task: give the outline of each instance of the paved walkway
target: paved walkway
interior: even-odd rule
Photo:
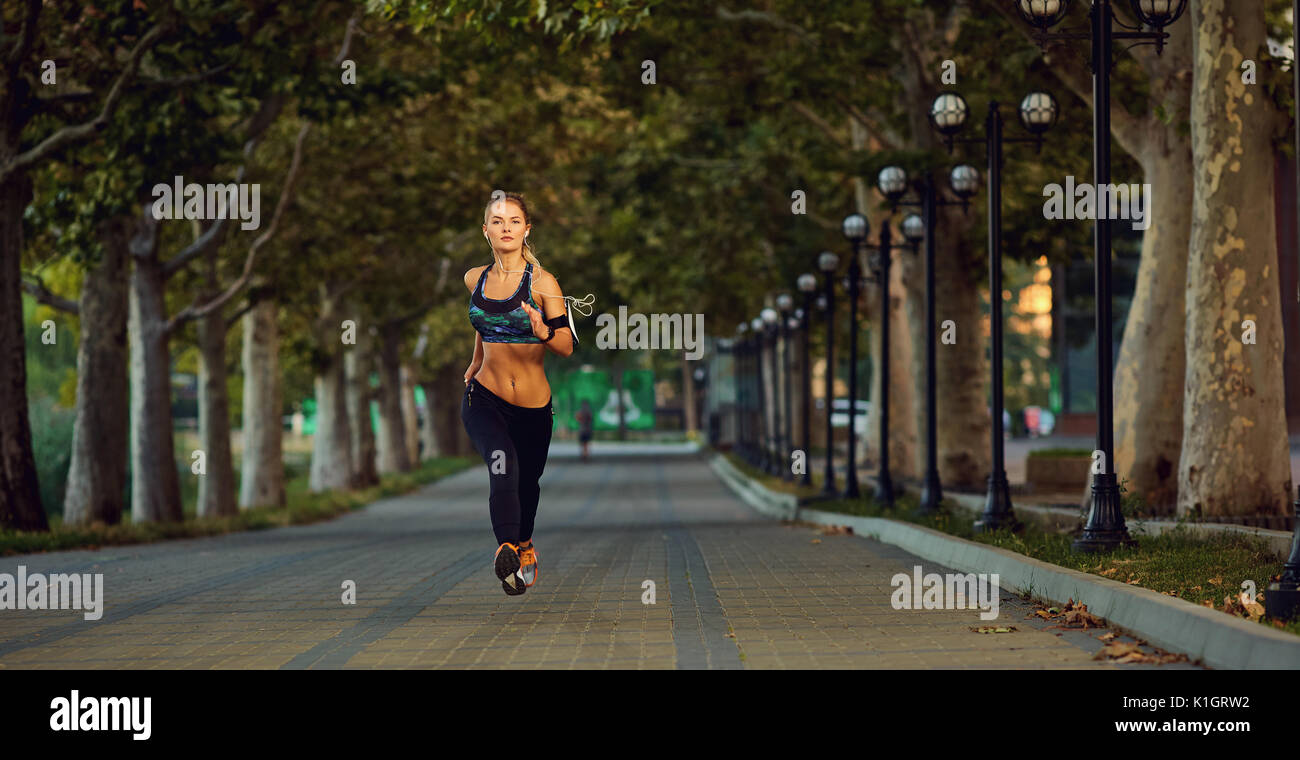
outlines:
[[[1131,668],[1090,659],[1101,643],[1091,634],[1047,630],[1024,603],[1004,593],[997,625],[1015,625],[1016,633],[980,634],[969,629],[983,625],[976,610],[893,610],[890,579],[921,564],[924,572],[949,572],[884,544],[851,535],[819,535],[812,527],[783,525],[759,516],[731,494],[696,455],[614,457],[587,463],[553,457],[543,479],[543,501],[536,538],[541,560],[539,583],[521,597],[506,597],[490,568],[494,545],[486,510],[487,474],[481,467],[325,523],[210,538],[0,559],[1,573],[103,572],[105,604],[102,620],[85,621],[80,611],[0,610],[0,668],[716,668]],[[356,605],[341,604],[342,583],[356,582]],[[646,580],[655,583],[655,604],[642,603]]]

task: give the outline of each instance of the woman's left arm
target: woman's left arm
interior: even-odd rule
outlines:
[[[536,280],[534,291],[542,300],[544,315],[525,301],[521,304],[530,318],[534,335],[540,339],[546,338],[550,330],[546,322],[566,315],[565,300],[557,280],[548,272],[543,272]],[[570,356],[574,349],[571,331],[566,323],[564,327],[555,327],[552,339],[542,343],[550,350],[558,355],[565,357]]]

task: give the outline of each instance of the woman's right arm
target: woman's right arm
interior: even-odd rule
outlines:
[[[467,386],[469,382],[482,366],[484,354],[481,334],[476,331],[475,346],[473,357],[470,365],[465,374],[464,380]]]

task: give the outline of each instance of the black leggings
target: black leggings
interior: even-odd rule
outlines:
[[[531,539],[540,496],[539,480],[546,464],[553,427],[553,408],[550,400],[544,407],[532,408],[516,406],[503,400],[472,378],[462,398],[461,417],[466,430],[489,469],[491,487],[489,501],[491,518],[497,543],[518,543]]]

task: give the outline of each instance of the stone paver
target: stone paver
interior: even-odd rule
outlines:
[[[1043,630],[1045,623],[1026,620],[1027,606],[1004,593],[998,625],[1016,625],[1016,634],[977,634],[969,627],[986,624],[975,610],[893,610],[890,579],[920,563],[926,572],[949,572],[884,544],[853,536],[820,536],[808,527],[783,525],[755,514],[718,481],[701,456],[649,454],[583,462],[553,456],[543,479],[543,500],[535,536],[541,560],[539,583],[521,597],[505,597],[490,568],[494,545],[487,513],[487,473],[482,467],[326,523],[156,544],[2,558],[0,572],[104,572],[105,611],[100,621],[85,621],[79,611],[0,610],[0,668],[268,669],[283,668],[714,668],[1113,668],[1090,658],[1101,643],[1087,635]],[[356,583],[356,605],[340,602],[346,579]],[[646,580],[653,582],[655,604],[642,603]]]

